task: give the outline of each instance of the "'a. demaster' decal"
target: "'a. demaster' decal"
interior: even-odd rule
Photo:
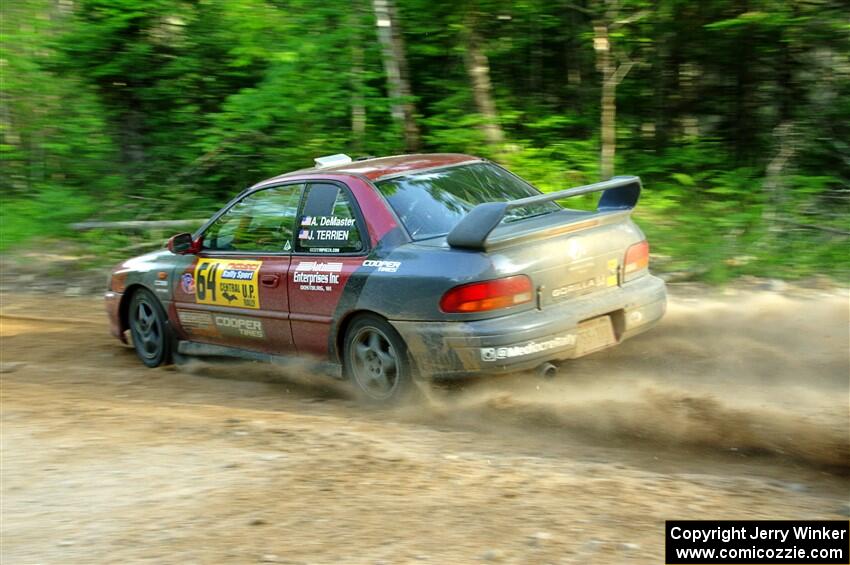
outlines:
[[[197,303],[219,305],[255,309],[259,309],[258,274],[263,261],[241,260],[229,260],[209,259],[201,258],[198,262],[194,272],[195,299]]]

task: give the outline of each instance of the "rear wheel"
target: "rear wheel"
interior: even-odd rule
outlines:
[[[360,396],[369,401],[389,404],[407,398],[415,387],[406,345],[401,337],[389,323],[376,315],[363,315],[354,320],[347,330],[344,343],[344,367],[346,376],[351,380]]]
[[[129,307],[128,317],[133,342],[137,355],[144,364],[149,367],[156,367],[170,361],[170,350],[171,342],[167,327],[167,317],[164,310],[156,297],[149,291],[145,289],[139,289],[133,294]]]

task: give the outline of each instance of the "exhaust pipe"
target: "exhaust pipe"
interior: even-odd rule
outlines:
[[[558,375],[558,367],[552,363],[546,362],[540,365],[536,370],[537,376],[547,379],[551,379]]]

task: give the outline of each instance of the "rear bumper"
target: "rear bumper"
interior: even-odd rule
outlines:
[[[467,375],[521,371],[531,369],[547,361],[558,361],[578,357],[576,345],[579,322],[607,314],[611,316],[617,343],[650,329],[660,320],[666,309],[666,289],[663,281],[650,274],[625,285],[600,293],[578,298],[541,310],[532,310],[493,319],[468,322],[432,322],[390,321],[405,340],[421,373],[428,377],[458,377]]]

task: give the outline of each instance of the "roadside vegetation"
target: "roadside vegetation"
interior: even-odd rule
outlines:
[[[341,152],[377,156],[413,151],[466,152],[493,158],[546,191],[599,180],[617,174],[639,174],[646,189],[635,216],[652,241],[656,268],[713,283],[741,275],[794,279],[822,273],[846,282],[850,276],[850,34],[848,6],[836,0],[750,1],[616,0],[566,2],[478,0],[460,3],[384,0],[339,3],[310,0],[81,0],[74,2],[23,0],[2,5],[2,44],[0,252],[56,246],[79,248],[95,268],[126,254],[156,246],[168,233],[74,231],[69,224],[87,221],[204,218],[245,186],[274,174],[311,165],[313,157]]]

